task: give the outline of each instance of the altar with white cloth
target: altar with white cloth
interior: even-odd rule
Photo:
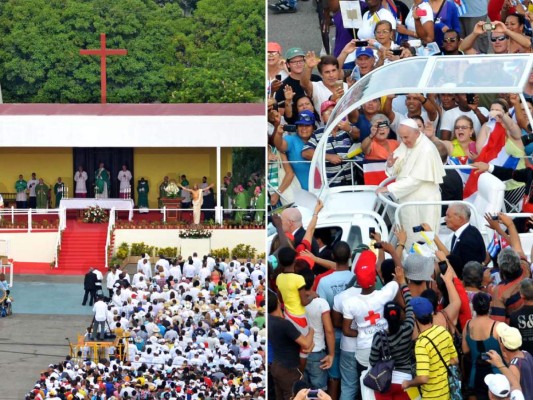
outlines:
[[[131,199],[120,199],[112,198],[114,199],[106,198],[108,199],[80,198],[71,198],[67,199],[61,199],[59,208],[67,210],[72,209],[87,209],[92,206],[98,206],[103,209],[110,209],[114,208],[118,211],[129,211],[129,215],[128,217],[130,221],[133,219],[133,215],[134,201]]]

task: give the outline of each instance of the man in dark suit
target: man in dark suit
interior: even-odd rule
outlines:
[[[315,231],[314,236],[317,242],[319,249],[318,257],[327,260],[333,261],[333,257],[331,247],[331,233],[329,229],[320,229]],[[315,264],[315,267],[313,268],[313,272],[315,275],[319,275],[327,271],[327,269],[319,264]]]
[[[283,232],[291,234],[294,236],[294,246],[296,247],[302,240],[305,235],[306,231],[302,225],[302,216],[300,211],[296,208],[288,208],[281,213]],[[311,250],[314,255],[318,257],[319,251],[319,247],[317,242],[314,237],[311,244]]]
[[[95,299],[96,289],[96,283],[98,279],[97,275],[93,272],[95,268],[91,267],[87,273],[84,278],[84,295],[82,303],[85,307],[88,297],[89,297],[89,305],[92,307]]]
[[[462,271],[465,264],[470,261],[484,262],[487,254],[485,244],[479,230],[475,227],[469,224],[471,214],[469,208],[465,205],[461,203],[453,203],[448,208],[445,219],[447,226],[453,233],[450,243],[448,247],[443,244],[436,234],[435,237],[435,243],[439,249],[443,251],[446,255],[452,254],[457,258],[456,271],[459,278],[462,279]]]

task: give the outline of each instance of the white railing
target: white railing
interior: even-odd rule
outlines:
[[[109,260],[109,248],[111,244],[111,239],[116,219],[116,211],[114,207],[110,210],[109,215],[109,220],[107,230],[107,234],[105,248],[105,268],[108,268]]]
[[[33,215],[57,215],[60,219],[61,213],[61,209],[17,209],[13,207],[7,208],[0,209],[0,219],[5,220],[9,220],[13,226],[16,222],[16,216],[26,216],[27,224],[27,231],[30,232],[33,230],[32,225]],[[6,230],[15,229],[19,230],[22,228],[14,228],[2,227],[1,230]]]
[[[224,214],[228,212],[250,212],[263,211],[266,213],[266,209],[249,208],[245,209],[236,208],[226,209],[222,207],[217,207],[213,208],[202,208],[201,211],[204,212],[214,212],[215,216],[214,223],[222,224],[224,220]],[[169,210],[164,206],[160,209],[143,209],[149,211],[160,211],[162,215],[162,222],[166,223],[168,219],[167,214]],[[192,216],[193,210],[192,208],[182,208],[178,209],[171,209],[172,212],[186,213],[190,213]],[[205,217],[203,222],[205,223]],[[138,211],[137,209],[134,211]]]

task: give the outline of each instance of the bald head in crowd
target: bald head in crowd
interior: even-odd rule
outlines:
[[[283,231],[291,233],[303,226],[302,225],[302,216],[300,211],[296,208],[288,208],[283,211],[281,215]]]

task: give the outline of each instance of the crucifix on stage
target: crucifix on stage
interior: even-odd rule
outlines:
[[[99,49],[80,49],[80,55],[96,55],[100,56],[101,60],[101,103],[104,104],[106,103],[106,57],[109,55],[127,55],[127,49],[110,49],[106,48],[106,34],[101,32],[100,39],[101,45]]]

